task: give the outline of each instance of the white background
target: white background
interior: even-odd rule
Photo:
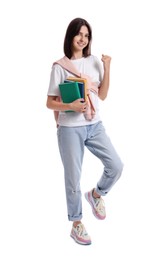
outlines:
[[[167,167],[166,162],[167,146],[166,105],[167,69],[167,41],[166,37],[167,9],[163,0],[131,0],[91,1],[21,0],[1,0],[0,7],[0,154],[0,259],[35,260],[51,260],[65,257],[69,259],[93,259],[134,260],[149,259],[166,260],[167,221],[166,199],[167,195],[166,182]],[[105,126],[110,137],[125,165],[122,177],[105,199],[107,210],[107,220],[99,221],[95,219],[87,202],[83,199],[83,222],[92,239],[92,245],[87,247],[76,244],[70,237],[71,223],[67,219],[63,174],[63,170],[57,146],[56,128],[52,112],[46,108],[46,98],[52,63],[63,56],[63,44],[65,31],[68,24],[74,17],[83,17],[92,25],[93,33],[92,53],[100,59],[102,53],[112,56],[110,92],[105,102],[101,102],[101,114]],[[86,150],[81,183],[83,192],[94,187],[102,171],[102,164]]]

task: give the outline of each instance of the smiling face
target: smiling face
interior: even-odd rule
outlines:
[[[82,18],[74,18],[69,24],[67,28],[64,40],[64,54],[70,59],[77,59],[83,57],[87,57],[92,54],[91,53],[92,32],[92,30],[90,24],[84,19]]]
[[[88,28],[84,25],[82,26],[81,27],[79,33],[73,38],[72,45],[73,56],[74,56],[78,55],[76,56],[82,57],[83,55],[83,49],[88,45],[89,41],[89,33]]]

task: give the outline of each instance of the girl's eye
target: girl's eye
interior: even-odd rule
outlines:
[[[79,32],[77,35],[77,36],[81,36],[87,38],[89,38],[89,35],[88,34],[84,35],[83,34]]]

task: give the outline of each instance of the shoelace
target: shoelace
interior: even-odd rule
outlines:
[[[77,232],[78,232],[79,236],[87,236],[88,235],[85,229],[83,224],[78,224],[76,228]]]
[[[95,199],[95,204],[97,211],[102,212],[104,212],[105,208],[104,206],[104,202],[102,198],[95,198],[94,201]]]

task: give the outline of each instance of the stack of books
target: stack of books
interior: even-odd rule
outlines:
[[[76,100],[76,99],[83,98],[86,102],[87,98],[87,80],[84,78],[80,78],[68,77],[63,83],[59,84],[59,88],[60,90],[61,96],[63,103],[70,103]],[[65,112],[72,112],[71,110],[69,111],[69,110]]]

